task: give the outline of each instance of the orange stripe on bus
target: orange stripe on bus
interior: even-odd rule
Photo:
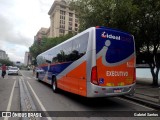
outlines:
[[[87,83],[86,78],[87,80],[86,75],[86,62],[84,62],[77,67],[71,71],[69,72],[63,77],[58,80],[57,79],[58,87],[60,88],[69,92],[70,92],[84,96],[88,95],[87,94],[87,89],[86,87]]]

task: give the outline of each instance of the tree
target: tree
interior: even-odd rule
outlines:
[[[12,66],[13,64],[13,62],[9,60],[4,59],[0,59],[0,61],[1,65],[5,64],[7,66]]]
[[[70,5],[73,10],[74,8],[79,18],[80,24],[80,31],[81,31],[90,27],[97,26],[106,26],[108,27],[121,29],[125,31],[132,30],[133,26],[134,18],[137,11],[138,10],[136,6],[132,4],[132,0],[70,0]]]
[[[136,50],[138,55],[142,54],[147,57],[145,57],[146,61],[149,65],[151,70],[151,72],[153,79],[153,85],[156,86],[158,85],[158,75],[160,67],[160,57],[158,52],[160,52],[160,4],[159,0],[140,0],[142,1],[136,0],[70,0],[70,4],[72,8],[76,10],[77,15],[78,13],[80,24],[80,31],[81,31],[90,27],[95,26],[107,26],[113,28],[117,28],[129,32],[135,36],[136,44]]]
[[[71,8],[75,10],[77,15],[79,19],[80,25],[79,31],[83,31],[83,30],[88,28],[90,27],[102,25],[104,26],[108,26],[111,14],[112,9],[114,9],[114,0],[70,0],[70,4]]]
[[[68,35],[52,38],[42,38],[40,43],[36,42],[33,43],[33,44],[29,49],[30,52],[32,57],[33,57],[34,60],[36,60],[36,57],[43,52],[57,45],[73,36],[73,34],[66,34]],[[37,62],[33,61],[31,62],[35,63]]]
[[[160,8],[160,4],[159,0],[145,0],[141,1],[135,0],[134,3],[135,4],[138,6],[139,11],[137,14],[137,23],[134,25],[136,25],[138,29],[138,33],[136,36],[141,43],[141,46],[138,52],[139,52],[143,53],[145,57],[144,56],[145,61],[149,64],[151,72],[153,79],[153,83],[151,83],[155,86],[158,86],[158,77],[160,66],[160,57],[158,52],[160,52]]]

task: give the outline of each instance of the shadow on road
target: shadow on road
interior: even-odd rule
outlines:
[[[62,96],[69,100],[70,101],[74,102],[75,103],[88,108],[92,108],[93,111],[95,109],[96,110],[98,109],[103,110],[103,107],[105,110],[107,106],[108,109],[110,109],[114,108],[114,110],[118,108],[121,108],[125,106],[119,102],[117,102],[117,99],[112,99],[117,97],[107,97],[91,98],[87,98],[82,96],[67,92],[62,90],[58,90],[58,93],[54,93],[53,91],[53,94],[58,94],[56,95]],[[51,88],[52,91],[52,86],[42,81],[39,81],[46,86]]]

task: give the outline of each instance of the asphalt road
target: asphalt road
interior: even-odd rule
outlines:
[[[160,118],[158,117],[116,117],[115,118],[114,113],[118,113],[123,115],[126,116],[130,114],[130,112],[140,113],[142,111],[146,111],[146,113],[150,111],[153,111],[155,109],[150,108],[134,102],[118,97],[101,98],[95,99],[89,99],[62,91],[59,91],[59,93],[53,93],[52,90],[51,86],[46,84],[42,82],[38,82],[34,76],[32,75],[32,71],[22,71],[24,70],[20,71],[22,75],[17,76],[15,75],[9,75],[11,76],[6,75],[4,79],[0,77],[0,111],[20,111],[21,109],[21,100],[22,100],[19,81],[23,81],[27,87],[32,100],[33,100],[33,104],[35,105],[37,111],[57,111],[52,113],[52,117],[42,118],[39,119],[52,120],[64,120],[98,120],[122,120],[126,119],[130,120],[134,119],[139,120],[145,119],[146,120],[157,120]],[[113,111],[113,116],[108,117],[104,116],[103,111],[107,111],[110,115]],[[13,119],[17,120],[19,118],[9,118],[9,120]],[[8,119],[3,118],[0,118],[0,120],[6,120]],[[84,111],[94,111],[93,113],[87,112]],[[76,117],[76,114],[81,115],[78,117]],[[63,114],[66,114],[64,118]],[[70,117],[66,117],[68,115],[70,115]],[[58,111],[62,111],[63,112],[56,112]],[[58,117],[57,118],[57,113],[58,113]],[[55,113],[55,117],[53,117],[54,115]],[[102,117],[100,117],[101,115],[102,113]]]

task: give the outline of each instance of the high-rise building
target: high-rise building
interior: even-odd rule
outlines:
[[[34,42],[41,42],[42,38],[45,37],[49,37],[47,36],[48,32],[47,34],[48,30],[48,28],[44,28],[42,27],[37,33],[35,37],[34,35]]]
[[[49,37],[58,37],[62,35],[68,34],[69,32],[73,33],[77,33],[78,31],[78,25],[79,27],[78,19],[76,15],[75,10],[70,9],[69,4],[64,0],[55,0],[48,13],[50,16],[50,26],[49,30],[50,32]]]
[[[9,59],[8,57],[8,53],[7,55],[6,52],[2,50],[0,50],[0,59]]]
[[[24,64],[25,66],[30,65],[31,65],[31,57],[29,52],[25,52]]]

